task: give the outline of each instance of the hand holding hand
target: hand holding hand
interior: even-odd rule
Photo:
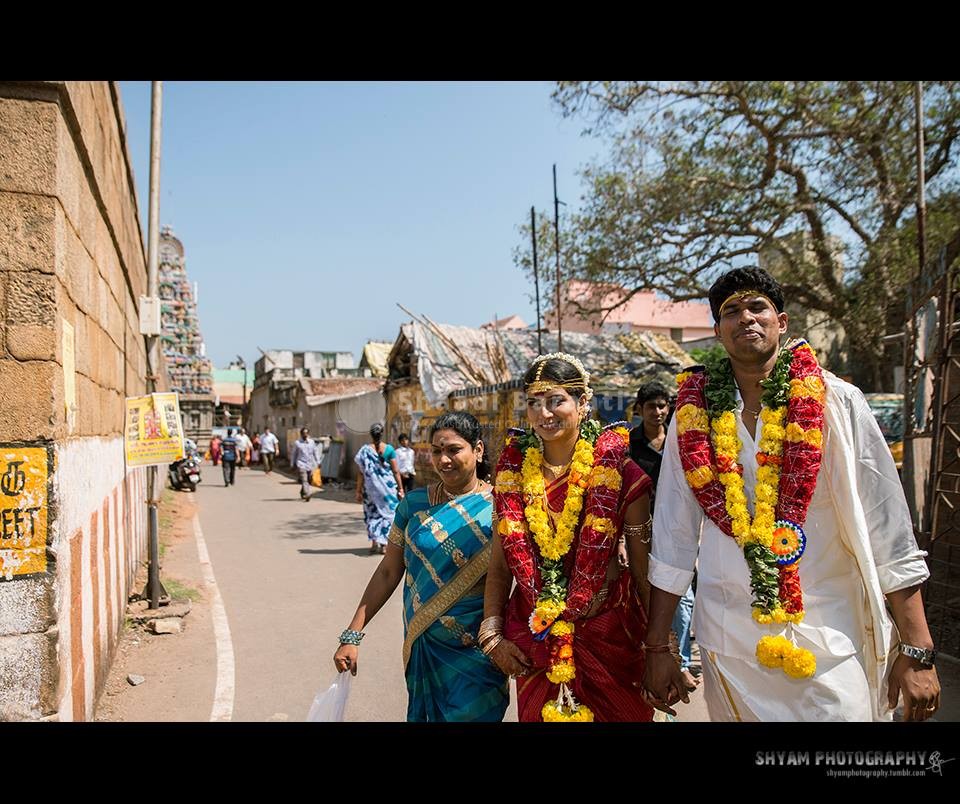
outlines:
[[[657,709],[671,715],[676,716],[676,711],[670,707],[678,702],[689,703],[689,696],[677,662],[670,652],[648,651],[646,655],[646,666],[643,684],[645,696],[648,702]]]
[[[490,654],[490,658],[504,674],[511,676],[523,676],[527,674],[532,666],[532,662],[514,642],[504,638],[497,645]]]

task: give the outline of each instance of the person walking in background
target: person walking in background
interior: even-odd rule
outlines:
[[[409,439],[406,433],[401,433],[398,437],[399,446],[396,450],[397,456],[397,462],[402,482],[404,493],[407,494],[412,490],[415,476],[415,453],[413,449],[409,447]]]
[[[239,431],[236,437],[237,447],[237,465],[242,468],[249,465],[250,461],[250,453],[252,445],[250,438],[245,432],[244,428],[240,426]]]
[[[219,435],[214,435],[211,440],[210,445],[210,455],[213,465],[216,466],[219,464],[221,458],[222,446],[221,448],[222,440]]]
[[[279,441],[275,434],[271,431],[269,427],[265,427],[264,433],[260,440],[260,453],[265,472],[268,474],[272,472],[277,453]]]
[[[260,449],[261,443],[259,431],[256,431],[252,439],[251,461],[251,465],[260,462]]]
[[[234,436],[234,430],[228,429],[226,438],[221,442],[221,450],[222,468],[225,486],[229,486],[235,484],[235,475],[238,452],[237,440]]]
[[[293,451],[290,457],[290,464],[297,471],[301,485],[300,496],[304,502],[308,502],[312,495],[310,480],[312,472],[319,467],[319,458],[316,444],[309,436],[309,428],[305,427],[300,429],[300,439],[294,443]]]
[[[402,484],[394,448],[382,441],[383,426],[377,423],[370,427],[371,444],[364,444],[354,458],[359,468],[356,501],[364,505],[364,516],[370,542],[370,554],[385,554],[388,534],[393,523],[398,502],[404,495]]]
[[[634,412],[641,417],[641,424],[630,432],[630,456],[651,478],[653,485],[651,493],[651,511],[655,510],[655,491],[659,478],[668,424],[672,413],[673,396],[664,382],[652,381],[642,385],[638,391]],[[692,648],[691,627],[694,603],[694,588],[692,582],[678,604],[671,628],[676,635],[681,662],[681,673],[685,687],[689,691],[696,689],[701,680],[692,673]]]

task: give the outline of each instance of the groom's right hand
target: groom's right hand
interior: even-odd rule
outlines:
[[[677,712],[670,707],[680,701],[689,704],[689,696],[678,664],[674,656],[668,652],[647,652],[643,686],[648,702],[657,709],[675,717]]]

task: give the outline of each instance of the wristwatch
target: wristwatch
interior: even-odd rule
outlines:
[[[906,644],[901,642],[899,645],[899,652],[909,657],[917,660],[923,666],[927,668],[933,668],[937,652],[935,649],[926,649]]]

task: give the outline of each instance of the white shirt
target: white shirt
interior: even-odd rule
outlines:
[[[274,433],[270,432],[261,436],[260,441],[260,450],[264,453],[271,453],[275,452],[278,444],[278,439]]]
[[[761,635],[784,633],[815,654],[820,669],[854,655],[860,656],[873,694],[875,710],[883,709],[881,683],[893,631],[885,609],[883,595],[922,582],[929,574],[914,538],[909,513],[891,454],[860,390],[824,371],[827,388],[823,461],[804,527],[808,543],[799,567],[806,616],[800,624],[759,626],[752,618],[749,571],[739,545],[705,516],[685,478],[680,459],[674,418],[669,430],[657,491],[649,580],[656,587],[681,596],[691,582],[695,563],[699,573],[693,626],[702,649],[756,664],[755,647]],[[756,441],[750,436],[737,411],[745,492],[752,517],[756,470]]]
[[[397,456],[398,470],[401,475],[411,475],[415,474],[414,464],[415,458],[415,453],[413,449],[409,447],[397,447],[395,451]]]
[[[251,448],[252,443],[248,435],[244,434],[238,434],[234,436],[236,441],[238,450],[241,452],[245,452]]]

